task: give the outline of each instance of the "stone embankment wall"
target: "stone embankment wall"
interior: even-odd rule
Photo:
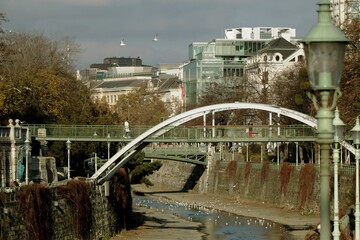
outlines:
[[[163,161],[163,165],[160,170],[154,173],[149,179],[155,184],[165,185],[183,189],[185,185],[191,185],[195,186],[192,190],[207,193],[232,196],[238,200],[255,201],[261,203],[283,208],[299,210],[306,214],[319,212],[319,195],[320,191],[319,184],[319,165],[311,164],[305,164],[296,166],[293,164],[282,164],[278,165],[267,162],[262,163],[258,162],[246,162],[243,160],[236,160],[230,161],[222,160],[215,154],[209,160],[209,164],[200,175],[194,178],[194,170],[195,166],[191,164],[171,161]],[[351,169],[343,167],[339,174],[339,195],[340,209],[345,209],[344,205],[348,204],[354,188],[353,174]],[[331,192],[333,192],[333,181],[330,182]],[[189,181],[197,181],[190,184]]]
[[[0,228],[0,240],[35,239],[66,239],[70,240],[85,239],[106,239],[121,231],[122,227],[117,214],[119,209],[112,202],[113,198],[107,194],[109,189],[105,184],[101,186],[96,185],[92,182],[86,182],[88,187],[82,191],[79,182],[85,182],[85,181],[76,180],[72,182],[77,182],[71,190],[65,181],[49,187],[43,184],[32,184],[40,187],[37,189],[31,190],[30,194],[21,187],[3,189],[0,193],[0,213],[1,217]],[[70,193],[67,198],[63,196],[64,191]],[[66,190],[59,191],[60,187],[68,186]],[[24,200],[20,200],[20,191],[24,191],[22,195]],[[87,196],[91,196],[87,201]],[[79,212],[83,211],[82,216]]]

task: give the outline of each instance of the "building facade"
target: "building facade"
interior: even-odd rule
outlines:
[[[305,57],[304,51],[301,45],[293,44],[281,37],[273,40],[266,45],[266,46],[251,57],[247,58],[246,70],[246,74],[248,85],[249,98],[250,102],[265,102],[269,104],[278,104],[273,97],[272,90],[276,82],[284,80],[282,76],[284,71],[289,71],[293,69],[296,64],[304,61]]]
[[[172,110],[174,112],[182,106],[178,106],[182,101],[182,94],[181,83],[179,83],[177,74],[179,70],[179,64],[165,64],[159,65],[159,68],[155,68],[150,66],[116,66],[113,64],[105,70],[95,69],[99,76],[100,72],[102,77],[98,76],[95,80],[91,81],[92,98],[96,101],[105,101],[112,109],[120,98],[121,95],[136,91],[145,85],[148,91],[156,91],[160,94],[162,99],[164,102],[173,103]],[[112,58],[104,58],[108,60]]]
[[[360,16],[360,0],[331,0],[332,13],[332,17],[336,25],[341,26],[346,22],[351,20],[352,19],[359,18]]]
[[[246,59],[252,56],[262,49],[271,41],[276,38],[282,37],[289,41],[296,42],[296,33],[295,29],[289,28],[277,28],[263,27],[249,28],[246,27],[242,28],[225,29],[225,38],[221,39],[215,39],[208,42],[194,42],[189,45],[189,59],[182,69],[183,72],[180,78],[184,84],[185,94],[184,104],[198,104],[204,92],[213,82],[222,83],[230,83],[234,86],[241,86],[246,87],[245,74],[245,70],[247,62]],[[244,101],[241,95],[237,101]]]

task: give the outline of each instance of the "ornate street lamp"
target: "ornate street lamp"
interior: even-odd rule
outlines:
[[[29,159],[30,143],[30,132],[28,126],[27,128],[26,135],[25,146],[25,150],[26,158],[25,156],[26,161],[25,166],[25,182],[27,186],[29,182]]]
[[[359,117],[357,117],[355,126],[351,129],[352,134],[353,142],[355,149],[356,173],[355,171],[356,177],[355,202],[355,239],[358,240],[360,239],[360,231],[359,233],[360,228],[359,227],[360,220],[359,193],[359,170],[360,146],[360,130]]]
[[[340,95],[339,84],[343,67],[343,60],[345,51],[345,47],[348,41],[340,30],[332,24],[331,17],[330,2],[327,0],[320,0],[318,4],[319,5],[318,18],[318,22],[316,26],[312,28],[308,35],[303,39],[303,43],[306,56],[307,68],[311,87],[313,91],[310,96],[317,111],[317,142],[320,146],[320,222],[321,226],[320,233],[321,240],[327,240],[331,238],[330,217],[330,146],[333,142],[333,137],[334,133],[332,123],[334,116],[333,111],[336,105],[336,101]],[[332,99],[332,103],[328,102]]]
[[[338,189],[338,174],[339,152],[339,144],[342,141],[345,124],[343,122],[340,118],[339,114],[339,110],[336,108],[335,112],[335,116],[333,121],[334,131],[334,145],[333,152],[334,174],[334,220],[334,229],[332,234],[334,240],[339,240],[340,235],[339,226],[339,210]]]
[[[67,148],[68,162],[68,179],[70,179],[70,155],[71,143],[69,139],[68,139],[66,143]]]

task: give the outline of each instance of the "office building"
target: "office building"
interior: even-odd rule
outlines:
[[[290,42],[296,42],[296,33],[295,29],[283,27],[274,28],[270,27],[258,27],[254,28],[245,27],[241,28],[225,29],[225,38],[212,40],[208,42],[194,42],[189,45],[189,61],[181,67],[183,72],[181,78],[183,82],[185,90],[185,95],[184,104],[195,104],[199,103],[202,95],[211,84],[215,82],[229,84],[233,86],[241,86],[246,87],[245,75],[246,59],[252,56],[267,45],[271,40],[281,37]],[[243,96],[239,96],[238,101],[244,101]]]

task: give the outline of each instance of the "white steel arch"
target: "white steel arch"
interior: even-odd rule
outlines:
[[[123,166],[129,161],[134,154],[141,150],[145,146],[141,146],[141,143],[147,138],[151,136],[157,137],[165,133],[171,129],[193,119],[212,112],[216,112],[239,109],[253,109],[262,110],[275,113],[292,118],[312,127],[317,128],[317,120],[314,118],[305,114],[289,109],[280,107],[263,104],[234,102],[236,103],[227,103],[211,105],[190,110],[177,115],[166,120],[153,127],[137,137],[120,150],[112,157],[96,172],[90,178],[96,181],[105,170],[107,175],[98,181],[99,185],[108,180]],[[127,153],[129,153],[112,168],[108,170],[109,167],[113,164],[121,157]],[[136,149],[129,152],[131,149]]]

